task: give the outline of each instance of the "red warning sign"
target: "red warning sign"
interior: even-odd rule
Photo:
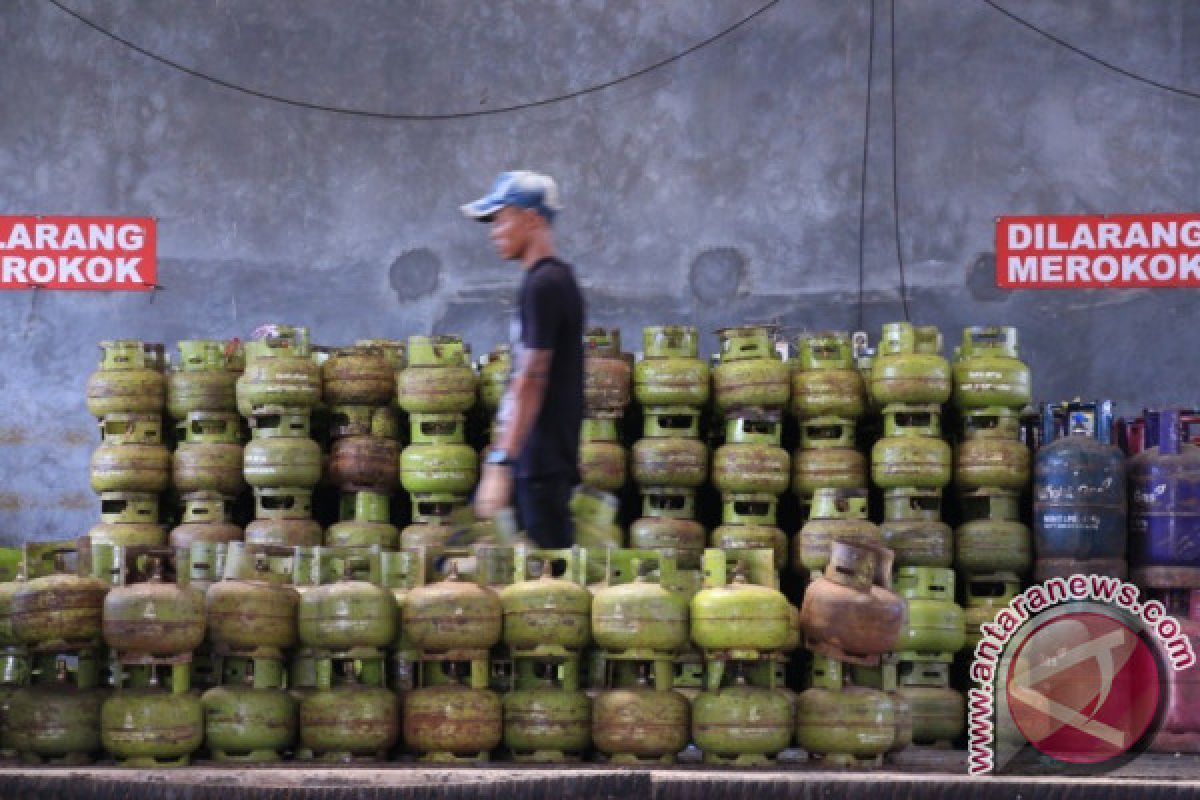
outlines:
[[[35,287],[49,289],[123,291],[143,291],[153,289],[156,283],[156,219],[147,217],[0,216],[0,289],[23,289]]]
[[[1200,214],[1191,213],[1133,215],[1023,216],[998,218],[996,225],[996,256],[997,286],[1004,288],[1137,288],[1200,287]]]

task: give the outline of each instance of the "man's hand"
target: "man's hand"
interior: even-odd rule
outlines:
[[[476,493],[475,504],[475,513],[478,518],[489,519],[495,516],[497,512],[510,506],[512,498],[512,472],[510,467],[499,464],[484,464],[482,476]]]

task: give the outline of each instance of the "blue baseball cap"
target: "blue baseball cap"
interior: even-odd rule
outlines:
[[[550,176],[530,171],[511,171],[502,173],[497,177],[487,195],[473,202],[461,206],[460,210],[467,216],[480,221],[489,221],[504,205],[536,210],[551,222],[561,208],[556,183]]]

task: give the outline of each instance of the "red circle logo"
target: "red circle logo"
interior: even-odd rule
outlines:
[[[1010,713],[1022,736],[1041,752],[1063,763],[1097,765],[1125,754],[1140,741],[1154,721],[1162,698],[1160,665],[1149,645],[1131,628],[1116,618],[1098,612],[1064,613],[1037,626],[1016,650],[1008,671],[1006,689]]]

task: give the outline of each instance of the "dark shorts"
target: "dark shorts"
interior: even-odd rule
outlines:
[[[540,548],[553,549],[568,548],[572,546],[574,538],[573,522],[569,507],[570,498],[574,485],[573,477],[564,474],[533,477],[516,476],[514,491],[519,525],[530,539]]]

